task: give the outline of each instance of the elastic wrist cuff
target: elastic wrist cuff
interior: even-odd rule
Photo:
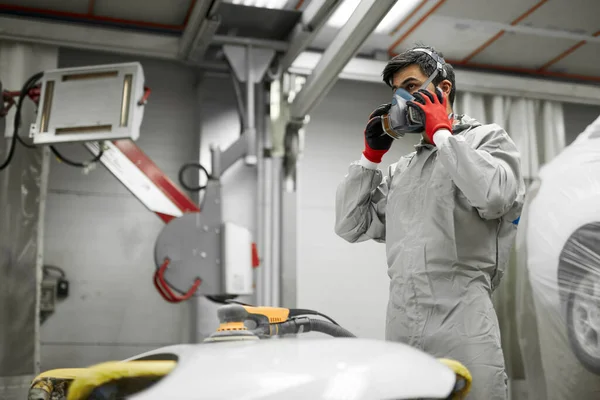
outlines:
[[[446,129],[440,129],[435,132],[433,136],[433,140],[434,144],[438,147],[444,146],[447,142],[449,137],[453,136],[452,135],[450,131]]]
[[[364,154],[362,154],[358,164],[367,169],[377,169],[379,164],[371,161],[369,159],[368,160]]]

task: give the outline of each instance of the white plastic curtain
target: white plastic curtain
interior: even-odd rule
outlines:
[[[521,154],[521,164],[524,178],[529,185],[538,175],[540,167],[558,155],[565,148],[565,132],[563,108],[562,103],[554,101],[463,92],[458,92],[454,107],[456,114],[466,114],[484,123],[496,123],[503,127],[514,141]],[[536,380],[536,373],[526,377],[526,371],[533,371],[540,365],[535,363],[536,353],[539,349],[537,343],[530,343],[525,346],[526,354],[522,354],[523,343],[519,343],[519,337],[517,327],[517,314],[527,309],[524,304],[516,304],[516,294],[517,285],[527,284],[523,274],[517,274],[516,265],[526,269],[526,265],[518,264],[516,252],[514,252],[506,269],[503,281],[494,294],[494,302],[501,328],[502,340],[508,374],[512,382],[527,380],[527,386],[540,388],[544,385]],[[519,396],[511,390],[512,400],[518,400]],[[533,324],[529,328],[535,328],[535,316],[532,317]],[[528,398],[542,399],[538,394]],[[536,313],[531,306],[529,313]]]
[[[542,100],[496,95],[487,95],[465,92],[458,92],[454,108],[457,114],[466,114],[484,123],[496,123],[505,128],[519,149],[522,157],[521,163],[524,177],[529,180],[537,176],[540,166],[555,157],[565,146],[565,134],[564,117],[562,103],[548,100]]]
[[[0,399],[10,399],[25,398],[33,375],[39,372],[39,306],[38,291],[40,284],[42,254],[43,202],[48,161],[40,149],[34,150],[18,147],[9,166],[0,172]],[[58,48],[0,41],[0,78],[6,90],[18,90],[29,77],[40,71],[57,68]],[[0,127],[0,163],[6,159],[10,140],[4,138],[4,128],[11,131],[15,106],[1,122],[6,127]],[[25,101],[22,110],[21,135],[25,137],[29,126],[35,119],[33,102]]]

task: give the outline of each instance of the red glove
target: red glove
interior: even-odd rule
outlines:
[[[389,112],[391,104],[387,103],[380,106],[372,112],[364,132],[365,142],[365,147],[363,154],[368,160],[374,163],[381,163],[383,155],[391,148],[394,139],[386,134],[383,129],[381,117]]]
[[[436,132],[441,129],[445,129],[452,133],[452,121],[448,118],[447,103],[447,98],[443,92],[436,88],[436,95],[425,89],[422,89],[413,94],[416,100],[407,102],[407,105],[415,107],[420,110],[424,121],[425,135],[429,142],[434,144],[433,137]]]

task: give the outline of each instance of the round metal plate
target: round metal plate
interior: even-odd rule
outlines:
[[[194,295],[216,295],[222,292],[222,280],[220,264],[221,256],[221,225],[219,219],[212,217],[216,221],[211,221],[211,214],[199,213],[189,213],[170,221],[159,234],[155,247],[155,259],[158,269],[167,257],[171,261],[163,277],[170,287],[181,294],[186,293],[193,284],[196,278],[200,278],[202,282]]]

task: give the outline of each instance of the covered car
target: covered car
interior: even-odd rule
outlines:
[[[530,398],[537,399],[600,399],[600,116],[570,145],[541,169],[538,179],[531,185],[520,223],[517,241],[518,277],[517,301],[519,340],[525,366]]]

